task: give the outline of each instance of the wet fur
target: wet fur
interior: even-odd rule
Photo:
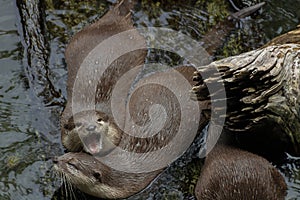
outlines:
[[[69,183],[86,193],[97,197],[106,198],[124,198],[134,194],[144,189],[163,169],[147,173],[128,173],[115,170],[105,165],[91,155],[84,153],[77,153],[71,152],[59,157],[55,162],[55,168],[64,178]],[[62,141],[64,146],[70,151],[78,151],[83,148],[81,141],[77,134],[70,134],[70,129],[74,128],[74,122],[73,117],[78,114],[83,116],[89,111],[82,111],[82,113],[72,113],[72,106],[73,87],[77,72],[81,64],[90,51],[100,42],[113,35],[133,28],[130,18],[130,10],[134,2],[126,1],[122,1],[95,23],[85,28],[74,36],[66,50],[66,60],[68,68],[68,74],[67,91],[69,100],[61,117]],[[141,90],[141,92],[153,97],[161,103],[171,109],[172,118],[167,122],[163,132],[150,139],[137,138],[126,135],[121,131],[124,125],[122,123],[117,126],[114,122],[111,109],[111,92],[117,82],[123,74],[140,65],[141,70],[147,52],[146,48],[141,50],[128,53],[112,63],[99,80],[95,96],[99,111],[104,114],[118,131],[114,137],[122,140],[121,147],[127,150],[138,152],[147,152],[164,146],[168,140],[162,142],[173,129],[176,131],[176,124],[179,120],[175,113],[177,109],[176,105],[169,105],[170,99],[163,92],[163,88],[157,87],[150,90]],[[138,95],[131,99],[132,105],[131,111],[133,116],[137,116],[137,120],[142,120],[139,115],[148,112],[147,105],[136,103],[144,98]],[[115,109],[121,116],[125,114],[127,100],[125,98],[128,93],[120,94],[120,102]],[[192,86],[192,75],[195,70],[193,67],[180,67],[176,70],[187,78]],[[146,47],[144,39],[136,32],[135,37],[141,47]],[[85,89],[87,80],[78,80],[82,82],[82,89],[73,92],[86,92]],[[133,82],[127,82],[123,90],[129,92]],[[164,77],[169,73],[165,72],[155,73],[155,77]],[[151,80],[153,76],[149,76],[143,81]],[[84,98],[74,103],[84,103]],[[139,122],[144,123],[144,121]]]
[[[202,169],[201,174],[196,186],[195,193],[198,200],[235,200],[239,199],[248,200],[253,200],[257,199],[266,200],[284,200],[286,195],[287,186],[282,175],[278,171],[275,167],[270,164],[267,160],[259,156],[246,151],[224,145],[217,145],[208,155],[205,161],[205,164]]]
[[[78,140],[79,137],[67,134],[71,131],[65,129],[71,124],[74,113],[72,111],[73,102],[72,101],[73,92],[82,93],[83,95],[86,91],[87,85],[86,86],[87,80],[78,80],[81,84],[81,88],[76,88],[78,91],[73,91],[74,83],[76,76],[81,64],[90,51],[98,44],[111,36],[133,28],[131,20],[130,9],[133,7],[134,1],[122,1],[102,17],[96,22],[86,27],[75,35],[70,42],[66,50],[65,54],[68,70],[67,92],[68,96],[68,101],[60,119],[61,125],[61,131],[62,133],[61,138],[64,146],[69,150],[78,149],[84,146],[73,148],[69,145]],[[147,51],[146,53],[146,48],[137,51],[131,52],[121,57],[112,63],[109,68],[105,71],[103,75],[98,82],[97,91],[95,95],[96,99],[95,103],[99,106],[96,108],[107,116],[107,117],[112,118],[111,105],[111,92],[115,84],[124,73],[135,67],[143,64]],[[145,47],[144,39],[136,32],[134,37],[138,43]],[[121,113],[124,112],[125,106],[125,102],[122,106],[118,104],[119,108],[114,108]],[[86,99],[77,99],[76,105],[77,104],[85,103]],[[131,86],[131,83],[127,83],[128,91]]]
[[[98,160],[93,156],[82,153],[74,153],[70,152],[58,158],[55,162],[54,168],[65,177],[65,180],[75,186],[82,191],[93,196],[104,198],[108,198],[113,199],[126,197],[131,195],[140,191],[144,188],[151,183],[151,181],[163,170],[159,170],[143,174],[139,173],[129,173],[117,171],[105,165]]]

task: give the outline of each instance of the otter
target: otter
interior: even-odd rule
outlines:
[[[70,151],[76,152],[82,149],[87,152],[93,154],[104,155],[111,151],[116,145],[120,145],[120,139],[123,134],[120,130],[124,130],[124,121],[115,125],[113,118],[111,108],[111,92],[121,76],[132,69],[136,68],[144,63],[147,53],[145,40],[134,28],[130,19],[131,15],[130,10],[137,3],[133,0],[119,2],[115,7],[94,23],[88,26],[74,36],[67,47],[65,55],[68,71],[67,93],[69,99],[61,117],[61,136],[62,142],[65,148]],[[98,44],[110,37],[127,30],[134,30],[131,37],[141,46],[140,50],[128,53],[122,56],[111,64],[98,81],[95,103],[97,106],[96,110],[89,110],[91,112],[73,113],[72,109],[75,104],[85,103],[86,99],[84,94],[82,99],[77,99],[78,102],[72,102],[74,84],[76,78],[78,82],[77,74],[81,64],[89,53]],[[109,119],[108,128],[104,129],[107,132],[99,131],[89,135],[90,131],[82,131],[94,127],[98,129],[102,129],[101,125],[96,121],[98,117],[93,117],[93,113],[100,114]],[[127,99],[124,98],[115,110],[118,110],[120,116],[125,116],[126,103]],[[176,69],[181,73],[186,75],[187,81],[190,81],[192,74],[190,74],[193,69],[191,67],[185,72],[180,72],[185,67]],[[78,93],[84,93],[88,80],[79,80],[82,85],[81,89],[74,91]],[[134,81],[126,83],[124,87],[124,91],[129,91],[134,84]],[[92,119],[91,124],[81,122],[86,114],[86,118]],[[200,123],[202,127],[207,123],[206,117],[202,117]],[[234,14],[236,16],[243,17],[246,9]],[[208,107],[206,102],[201,102],[201,107],[204,111]],[[247,9],[253,12],[264,4],[260,4],[259,6]],[[78,115],[83,116],[77,118],[80,122],[74,122],[74,116]],[[136,139],[127,139],[133,141],[130,143],[135,143]],[[93,144],[87,141],[98,141]],[[171,124],[177,120],[169,120]],[[76,124],[83,125],[80,129]],[[116,132],[116,127],[120,127]],[[88,144],[83,144],[85,140]],[[130,95],[128,93],[122,96]],[[137,113],[132,113],[137,116]],[[204,115],[202,112],[200,115]]]
[[[61,137],[62,143],[67,150],[75,152],[83,150],[91,154],[104,155],[111,151],[119,143],[121,136],[121,130],[117,127],[122,127],[122,124],[115,124],[112,114],[111,107],[111,101],[112,91],[115,85],[122,75],[134,68],[140,68],[143,63],[146,56],[146,47],[144,39],[134,28],[131,21],[131,16],[130,9],[134,6],[135,1],[120,1],[114,8],[109,11],[99,20],[83,29],[74,36],[67,47],[65,54],[68,71],[67,90],[68,100],[60,119],[61,129]],[[88,87],[88,79],[92,79],[90,76],[78,77],[79,70],[84,60],[88,55],[96,46],[110,37],[128,30],[132,30],[130,33],[130,40],[134,41],[141,49],[130,52],[116,59],[103,73],[101,77],[95,77],[97,82],[96,93],[91,95],[95,100],[95,105],[78,111],[73,110],[74,106],[79,107],[87,102],[90,95],[86,88]],[[125,100],[126,94],[123,94],[122,101],[115,109],[124,114]],[[123,85],[124,91],[128,91],[132,83],[129,82]],[[79,94],[83,98],[77,98],[72,101],[72,97]],[[102,66],[94,66],[94,68],[100,71]],[[80,87],[75,88],[75,80],[77,82]],[[134,70],[137,74],[140,71]]]
[[[144,153],[145,155],[144,159],[147,160],[147,152],[153,152],[166,146],[174,136],[177,132],[179,119],[181,114],[179,111],[175,112],[173,108],[171,111],[172,115],[168,117],[166,124],[159,133],[151,137],[143,138],[132,137],[120,130],[110,118],[102,118],[106,115],[99,111],[87,111],[74,115],[75,118],[79,117],[81,125],[73,122],[67,123],[72,127],[65,127],[65,131],[70,130],[67,137],[67,141],[63,141],[64,144],[76,151],[78,150],[74,148],[85,148],[84,151],[93,153],[88,154],[84,152],[69,152],[55,159],[54,160],[54,169],[64,177],[66,181],[83,192],[96,197],[113,199],[120,198],[126,198],[139,192],[145,188],[165,169],[166,165],[164,167],[147,172],[128,173],[128,172],[115,169],[111,166],[107,166],[99,157],[104,156],[113,151],[116,147],[120,147],[129,152]],[[145,93],[150,96],[155,96],[169,113],[167,105],[173,107],[178,110],[171,99],[174,96],[169,96],[163,88],[152,85],[152,87],[145,87],[140,90],[141,93]],[[148,101],[143,102],[144,96],[139,94],[132,96],[130,101],[133,107],[131,109],[133,117],[137,120],[136,123],[145,123],[149,118],[139,118],[140,115],[144,116],[147,111]],[[195,68],[187,66],[175,68],[179,73],[188,78],[192,79],[191,75],[195,70]],[[150,81],[154,77],[162,76],[167,79],[168,70],[148,77]],[[156,158],[156,162],[167,162],[159,159],[165,159],[170,156],[164,154],[161,158]],[[99,149],[98,145],[101,137],[106,140],[102,140],[103,148]],[[98,122],[100,120],[106,128],[102,128],[93,121]],[[86,139],[82,140],[78,138],[78,133]],[[88,115],[92,116],[95,115],[93,119],[87,118]],[[141,112],[135,112],[135,109],[141,109]],[[198,128],[191,125],[191,129]],[[129,167],[134,163],[128,163]],[[92,130],[88,130],[90,125]],[[187,134],[182,134],[183,138]],[[97,127],[94,131],[95,126]]]
[[[127,197],[139,192],[150,184],[156,176],[162,172],[162,170],[157,170],[152,172],[144,173],[127,173],[122,171],[118,171],[111,168],[105,165],[93,156],[82,152],[77,153],[69,152],[53,160],[54,164],[54,169],[64,177],[68,181],[82,191],[88,194],[93,196],[102,198],[115,199]]]
[[[113,116],[111,108],[112,91],[123,74],[135,69],[133,77],[137,75],[146,56],[145,40],[135,30],[132,35],[136,43],[140,44],[141,50],[134,51],[120,57],[111,64],[105,71],[102,77],[99,77],[95,98],[96,109],[86,109],[73,114],[73,106],[77,104],[85,103],[86,99],[85,90],[88,80],[79,80],[82,85],[80,89],[74,91],[75,80],[78,80],[77,75],[81,65],[86,57],[97,45],[111,36],[133,28],[130,18],[130,10],[135,2],[132,1],[122,1],[95,23],[85,28],[74,36],[66,50],[66,61],[68,68],[68,78],[67,87],[68,99],[72,99],[75,91],[83,95],[75,102],[69,100],[61,117],[62,142],[67,150],[72,151],[54,160],[54,168],[66,178],[66,180],[83,192],[101,198],[124,198],[132,195],[140,191],[150,184],[155,177],[160,174],[164,168],[149,172],[141,173],[130,173],[119,171],[108,166],[92,155],[106,155],[112,151],[117,146],[132,152],[143,153],[163,148],[177,131],[181,116],[177,109],[179,105],[174,102],[175,97],[166,95],[167,90],[157,85],[146,87],[139,90],[139,94],[132,95],[129,104],[126,99],[130,94],[130,89],[134,86],[140,86],[133,81],[130,81],[123,85],[124,93],[120,102],[115,109],[118,110],[120,115],[125,116],[125,111],[129,106],[131,114],[134,118],[136,124],[143,125],[151,121],[148,107],[155,103],[166,106],[168,116],[162,131],[152,137],[146,138],[138,138],[129,136],[122,131],[126,123],[125,119],[117,124]],[[187,79],[192,84],[192,75],[196,69],[190,66],[183,66],[175,69]],[[150,84],[154,77],[162,77],[167,78],[168,70],[142,79]],[[179,91],[181,96],[186,96],[188,100],[190,98],[185,93],[186,91]],[[148,99],[145,97],[155,97],[155,100],[143,101]],[[201,127],[190,126],[189,129],[193,130]],[[187,121],[193,121],[192,113]],[[74,153],[83,150],[86,152]],[[146,128],[144,132],[150,130]]]
[[[196,185],[195,192],[197,199],[202,200],[234,200],[238,199],[249,200],[259,199],[278,200],[284,199],[286,195],[287,186],[282,175],[278,171],[275,167],[270,164],[267,160],[259,156],[249,152],[223,144],[217,144],[210,153],[209,152],[202,169],[200,177]]]
[[[72,117],[69,120],[64,126],[64,133],[68,136],[63,138],[62,142],[66,148],[70,151],[77,152],[83,150],[86,152],[93,154],[96,154],[100,156],[104,156],[111,152],[119,143],[121,138],[121,131],[115,123],[104,113],[100,111],[96,110],[87,110],[76,114]]]
[[[168,69],[146,75],[140,80],[135,80],[142,68],[147,53],[145,41],[133,27],[130,17],[130,9],[133,5],[134,1],[122,1],[97,21],[85,28],[74,36],[67,48],[65,53],[68,70],[68,78],[67,87],[68,101],[61,117],[61,138],[63,146],[70,152],[63,155],[54,160],[54,169],[65,177],[66,181],[83,192],[101,198],[125,198],[140,191],[150,184],[167,165],[145,172],[130,173],[125,171],[120,171],[109,166],[97,158],[110,154],[116,147],[120,147],[126,151],[141,154],[141,153],[154,152],[165,147],[175,135],[187,136],[183,134],[177,134],[182,125],[183,112],[187,113],[191,107],[181,111],[179,98],[184,102],[195,104],[189,97],[189,90],[193,84],[192,75],[196,69],[191,66],[180,66],[173,69]],[[73,107],[86,103],[88,94],[87,87],[90,77],[86,76],[78,80],[78,73],[83,62],[96,45],[109,37],[130,29],[132,38],[128,38],[139,45],[140,49],[121,56],[106,69],[101,77],[95,77],[97,82],[96,93],[92,95],[95,99],[95,108],[90,107],[74,113]],[[195,113],[185,117],[186,123],[182,131],[197,132],[199,118],[201,114],[199,110],[195,109]],[[180,80],[173,76],[174,70],[187,84],[187,88],[176,91],[178,97],[168,89],[179,83],[178,87],[183,88]],[[122,90],[118,91],[117,103],[113,103],[113,92],[122,81]],[[163,84],[154,84],[159,80],[166,80],[169,87],[163,87]],[[130,127],[129,114],[134,124],[142,128]],[[163,155],[157,162],[167,162],[162,159],[172,157]],[[79,90],[73,90],[77,80],[80,84]],[[122,80],[124,74],[129,75],[131,79]],[[81,94],[82,98],[72,99],[77,93]],[[134,163],[126,163],[130,169]],[[114,117],[112,107],[118,114]],[[151,128],[159,126],[157,132]],[[161,116],[165,117],[165,122],[161,120]],[[145,156],[145,160],[150,159]]]

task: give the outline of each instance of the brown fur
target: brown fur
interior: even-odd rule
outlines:
[[[104,198],[114,199],[127,197],[132,195],[140,191],[152,182],[151,181],[163,170],[159,170],[147,173],[129,173],[117,171],[103,164],[99,161],[93,156],[82,153],[73,153],[71,152],[59,157],[58,159],[54,160],[54,168],[60,173],[71,183],[79,189],[84,192],[93,196]]]
[[[77,152],[82,150],[82,149],[86,152],[93,154],[97,154],[98,156],[102,156],[107,154],[113,150],[119,143],[121,138],[121,131],[117,126],[112,119],[107,116],[106,114],[99,111],[87,110],[76,114],[68,120],[68,122],[64,127],[64,133],[68,135],[62,142],[66,148],[70,151]]]
[[[196,186],[195,192],[197,199],[202,200],[277,200],[284,199],[286,194],[287,186],[282,175],[278,171],[275,167],[274,167],[265,159],[257,155],[235,148],[223,145],[217,145],[208,155],[205,161],[205,165],[203,166],[201,174]]]
[[[81,64],[85,58],[93,49],[96,45],[113,35],[133,28],[130,18],[130,9],[133,5],[127,1],[119,4],[105,15],[97,22],[85,28],[74,36],[66,50],[66,60],[68,68],[68,80],[67,84],[68,100],[66,107],[61,117],[62,141],[64,146],[70,151],[79,151],[84,148],[79,136],[82,136],[83,132],[75,131],[76,126],[87,128],[91,125],[96,125],[97,118],[103,118],[118,132],[102,131],[98,131],[110,138],[110,142],[120,146],[128,151],[143,152],[153,151],[166,145],[172,137],[177,131],[180,120],[180,114],[179,103],[171,92],[156,84],[148,84],[155,79],[174,80],[168,71],[159,72],[145,77],[134,86],[139,90],[132,95],[127,105],[127,99],[134,82],[127,81],[122,86],[123,90],[118,93],[119,101],[114,110],[118,112],[118,116],[113,116],[111,108],[112,92],[116,84],[125,73],[138,66],[143,64],[146,54],[146,49],[130,52],[114,61],[99,79],[95,96],[95,101],[98,110],[87,110],[76,113],[72,113],[73,103],[78,104],[85,103],[85,96],[87,83],[89,77],[85,77],[81,81],[76,77]],[[105,165],[91,155],[84,153],[76,153],[70,152],[58,158],[55,162],[55,169],[65,177],[67,181],[84,192],[97,197],[108,198],[124,198],[140,191],[148,185],[163,169],[158,170],[146,173],[128,173],[115,170]],[[133,137],[122,132],[125,125],[126,108],[127,108],[136,124],[143,125],[151,119],[148,117],[149,107],[154,103],[163,105],[168,115],[163,130],[152,137],[148,138]],[[179,67],[175,69],[186,78],[188,82],[192,85],[192,75],[195,70],[193,67]],[[145,47],[145,41],[136,30],[133,37],[141,47]],[[72,102],[73,92],[83,93],[83,98],[77,100],[80,102]],[[81,88],[73,91],[73,86],[76,80],[81,82]],[[184,97],[189,100],[188,90],[178,91]],[[79,119],[89,119],[90,123],[85,124]],[[137,69],[132,75],[133,79],[138,73]],[[148,86],[138,88],[143,82]],[[121,116],[117,125],[115,117]],[[189,126],[190,130],[197,127]],[[78,118],[80,125],[76,124]],[[135,131],[135,129],[129,129],[129,131]],[[148,97],[150,101],[145,101]],[[96,118],[92,115],[96,113]],[[192,123],[193,116],[191,116]],[[145,131],[150,130],[146,128]]]
[[[77,77],[76,76],[81,64],[86,57],[96,46],[109,37],[127,30],[133,29],[131,21],[130,9],[133,7],[134,1],[122,1],[116,6],[102,17],[96,22],[88,26],[74,36],[67,48],[65,53],[68,70],[68,78],[67,87],[68,101],[61,117],[61,122],[62,140],[63,144],[68,150],[72,151],[74,149],[68,144],[72,144],[71,140],[75,140],[74,135],[69,135],[70,131],[65,128],[70,126],[74,113],[72,113],[72,109],[73,103],[80,104],[86,102],[85,95],[90,91],[86,91],[88,79],[88,77],[83,77],[83,80]],[[99,79],[96,92],[93,96],[95,97],[95,103],[99,106],[97,107],[107,118],[112,118],[111,108],[110,110],[111,102],[111,92],[119,78],[125,73],[135,67],[143,64],[146,55],[146,46],[142,37],[136,30],[132,36],[135,40],[135,42],[140,44],[140,46],[145,48],[145,49],[138,50],[127,54],[114,61]],[[83,95],[83,99],[75,99],[79,102],[72,102],[73,91]],[[122,113],[124,113],[125,103],[118,105],[120,107],[115,109]],[[76,91],[73,90],[75,79],[80,82],[80,88],[76,88]],[[128,91],[132,83],[127,83],[124,90]]]
[[[152,151],[156,148],[162,148],[170,141],[165,139],[162,143],[162,138],[173,138],[169,133],[177,133],[180,120],[180,109],[176,109],[180,106],[174,95],[163,86],[150,84],[154,79],[175,79],[169,75],[168,70],[145,77],[134,86],[137,88],[142,84],[147,84],[149,85],[140,89],[132,95],[127,105],[127,98],[133,85],[133,81],[126,82],[122,87],[123,94],[118,94],[119,103],[114,105],[114,111],[117,111],[117,116],[112,116],[111,103],[111,97],[114,87],[123,75],[139,65],[141,70],[146,54],[146,49],[128,53],[111,64],[110,66],[98,80],[97,91],[95,95],[95,102],[99,111],[109,118],[113,126],[118,128],[118,130],[124,130],[126,114],[126,109],[130,111],[131,118],[139,125],[149,122],[149,118],[148,114],[150,106],[155,103],[162,105],[167,111],[168,116],[163,129],[157,134],[150,138],[145,139],[124,135],[122,131],[119,131],[114,140],[118,142],[120,137],[124,143],[112,142],[123,146],[121,147],[130,151],[141,152]],[[73,118],[72,107],[73,86],[75,81],[80,81],[81,88],[73,92],[86,93],[90,93],[86,90],[87,76],[82,81],[76,77],[80,65],[88,54],[98,43],[115,34],[127,30],[134,28],[130,19],[130,11],[128,10],[132,5],[126,1],[122,2],[95,23],[85,28],[74,36],[67,48],[66,53],[66,59],[68,67],[68,82],[67,86],[68,96],[68,102],[61,118],[62,141],[64,146],[70,151],[77,151],[83,146],[73,148],[72,144],[80,144],[77,140],[76,134],[69,134],[71,131],[66,129]],[[192,75],[195,70],[192,66],[176,67],[176,70],[184,76],[188,82],[192,85]],[[144,38],[135,30],[134,37],[141,47],[146,47]],[[86,103],[85,94],[83,98],[78,100],[75,104]],[[133,79],[138,74],[138,70],[132,75]],[[135,147],[137,143],[141,144],[140,147]],[[187,93],[186,100],[189,101],[189,96]],[[113,119],[118,116],[122,116],[118,119]],[[149,98],[149,102],[144,100]],[[113,123],[118,120],[118,124]],[[134,132],[135,129],[128,130]],[[186,93],[189,91],[181,91]],[[127,9],[127,15],[125,11]],[[134,133],[136,135],[140,133]]]

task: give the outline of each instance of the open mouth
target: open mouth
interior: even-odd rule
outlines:
[[[96,154],[100,153],[102,149],[101,134],[96,132],[91,132],[93,133],[89,133],[88,135],[81,138],[84,145],[85,149],[88,153],[95,154]]]

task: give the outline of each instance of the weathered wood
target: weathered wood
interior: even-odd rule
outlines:
[[[199,101],[204,101],[210,99],[214,101],[226,100],[227,104],[226,121],[223,129],[237,133],[257,133],[260,141],[253,138],[253,142],[259,142],[267,147],[278,143],[282,144],[282,150],[300,154],[300,61],[300,44],[285,44],[271,46],[223,59],[212,63],[206,66],[201,66],[194,75],[194,79],[197,83],[192,90],[192,98]],[[214,82],[223,82],[226,90],[226,97],[219,96],[219,91],[208,94],[208,89]],[[284,41],[283,36],[269,43],[274,45],[278,41]],[[294,38],[299,37],[299,30],[296,30]],[[216,74],[211,72],[215,67],[218,71]],[[211,112],[218,112],[214,110],[226,108],[216,108]],[[289,37],[291,33],[284,35]]]

